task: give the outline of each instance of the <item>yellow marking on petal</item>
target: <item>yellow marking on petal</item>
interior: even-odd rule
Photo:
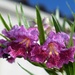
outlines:
[[[30,43],[30,39],[26,38],[23,40],[18,44],[23,44],[25,42],[26,43],[26,47],[28,47]]]
[[[26,42],[27,39],[22,40],[19,44],[21,44],[25,42]]]
[[[50,50],[49,55],[52,55],[52,51],[51,52]]]
[[[50,55],[52,55],[53,51],[56,55],[60,54],[56,51],[54,44],[55,43],[50,43],[48,46],[50,51],[49,54]]]
[[[60,54],[55,50],[54,51],[56,55],[58,55]]]
[[[30,40],[27,40],[26,45],[26,47],[28,47],[30,43]]]

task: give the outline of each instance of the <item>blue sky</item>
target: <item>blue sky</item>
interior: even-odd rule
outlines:
[[[65,17],[66,14],[67,17],[72,16],[72,14],[66,3],[68,3],[70,6],[73,12],[75,12],[75,1],[73,0],[28,0],[31,5],[33,6],[37,5],[41,5],[45,7],[48,11],[53,11],[51,12],[55,11],[56,8],[59,8],[60,12],[62,12]]]

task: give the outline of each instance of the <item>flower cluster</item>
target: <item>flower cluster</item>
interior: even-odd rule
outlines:
[[[43,63],[47,65],[46,66],[49,68],[61,68],[64,64],[68,64],[70,62],[74,62],[74,59],[75,47],[73,46],[69,48],[67,48],[68,43],[70,39],[70,38],[69,34],[63,33],[65,32],[60,32],[56,33],[55,31],[50,31],[48,36],[47,37],[47,38],[43,44],[41,45],[38,43],[39,39],[39,35],[40,35],[37,27],[32,27],[31,29],[31,27],[27,29],[22,25],[20,26],[16,25],[12,27],[11,30],[7,31],[5,28],[2,32],[4,35],[5,36],[9,39],[8,41],[3,39],[0,40],[0,57],[3,58],[1,57],[8,59],[6,60],[10,62],[10,63],[14,62],[15,59],[18,58],[22,57],[27,60],[29,60],[33,62],[39,63]],[[75,40],[73,36],[74,41],[75,43]]]
[[[8,62],[12,63],[14,62],[16,58],[23,58],[36,66],[38,66],[44,68],[45,71],[50,75],[57,75],[56,71],[63,73],[63,71],[65,71],[67,75],[75,75],[75,34],[74,36],[75,30],[75,20],[73,24],[72,22],[67,20],[68,24],[69,22],[70,28],[69,30],[66,29],[65,24],[64,22],[61,26],[59,22],[54,15],[52,15],[52,19],[51,21],[54,26],[50,25],[50,23],[47,19],[43,19],[42,21],[40,14],[38,6],[37,8],[36,6],[37,21],[33,21],[31,26],[30,24],[28,25],[26,20],[25,19],[24,13],[21,5],[21,10],[22,18],[24,22],[24,25],[21,24],[20,16],[19,18],[18,16],[19,21],[19,25],[13,25],[15,26],[11,25],[10,19],[9,22],[10,24],[8,25],[3,18],[1,14],[0,15],[1,20],[5,28],[6,29],[3,29],[1,34],[0,35],[6,39],[0,39],[0,58],[5,58]],[[26,71],[31,74],[29,75],[35,75],[33,74],[32,74],[28,71],[26,69]],[[24,67],[19,66],[22,68]],[[53,26],[54,28],[54,29],[52,28]]]

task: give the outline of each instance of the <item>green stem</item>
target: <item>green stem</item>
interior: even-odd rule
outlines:
[[[25,71],[31,75],[35,75],[23,67],[18,63],[19,66]]]
[[[57,74],[55,69],[43,69],[50,75],[59,75]]]

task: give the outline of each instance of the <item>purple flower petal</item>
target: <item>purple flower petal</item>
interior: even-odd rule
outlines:
[[[69,36],[69,35],[63,32],[56,33],[52,31],[51,31],[45,43],[46,44],[50,43],[51,42],[56,42],[60,44],[60,45],[64,47],[65,46],[67,46],[64,44],[68,42],[70,37]]]
[[[2,39],[0,41],[0,57],[3,57],[4,53],[5,55],[5,50],[8,44],[8,41],[6,41]]]
[[[56,55],[51,55],[49,59],[48,59],[46,64],[48,68],[58,68],[59,66],[60,57],[55,54]]]
[[[46,60],[47,56],[47,52],[46,54],[45,50],[43,50],[41,46],[37,45],[33,45],[35,46],[31,47],[29,54],[29,58],[30,60],[35,62],[42,63]]]
[[[11,57],[12,58],[7,58],[7,60],[9,63],[13,63],[15,60],[15,59]]]
[[[9,45],[11,46],[8,46],[9,54],[12,58],[21,57],[27,58],[25,57],[27,57],[26,48],[23,46],[17,43],[14,42]]]
[[[5,30],[4,29],[2,33],[6,36],[13,41],[18,42],[21,44],[25,44],[27,47],[32,44],[38,41],[38,38],[39,34],[38,29],[34,27],[34,28],[25,29],[23,25],[21,26],[16,25],[9,31]]]
[[[47,58],[47,61],[46,64],[48,68],[61,68],[64,64],[68,64],[69,62],[74,62],[74,53],[75,53],[75,47],[74,46],[68,49],[68,48],[66,48],[66,44],[68,44],[68,42],[70,38],[68,34],[62,32],[59,32],[59,33],[54,33],[54,32],[51,32],[50,35],[48,36],[47,40],[43,46],[45,46],[46,47],[46,51],[48,52],[48,58]],[[53,34],[51,35],[51,34]],[[65,43],[67,43],[65,44]]]

